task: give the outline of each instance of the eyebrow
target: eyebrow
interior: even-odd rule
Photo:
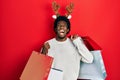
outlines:
[[[57,25],[61,23],[59,22],[58,22]],[[67,23],[64,24],[67,25]]]

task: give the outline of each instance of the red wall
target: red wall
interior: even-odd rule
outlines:
[[[0,12],[0,63],[0,80],[19,80],[19,78],[30,55],[33,50],[39,51],[43,43],[47,40],[53,37],[54,37],[53,26],[53,20],[51,16],[54,14],[51,8],[51,4],[52,0],[42,0],[44,1],[38,0],[1,0],[0,3]],[[71,32],[70,34],[78,33],[80,35],[85,36],[89,36],[99,44],[102,48],[102,53],[107,72],[108,75],[106,80],[120,80],[119,72],[120,72],[119,66],[120,56],[120,49],[119,47],[120,43],[120,39],[119,34],[120,34],[119,30],[120,24],[120,4],[119,0],[67,0],[57,0],[57,2],[61,5],[61,9],[60,11],[63,15],[65,11],[64,8],[69,2],[73,2],[75,5],[74,10],[72,14],[71,25]]]

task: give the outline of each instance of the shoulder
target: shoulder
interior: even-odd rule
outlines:
[[[43,47],[47,47],[48,50],[50,48],[50,44],[51,45],[55,42],[55,38],[51,38],[53,39],[50,39],[45,42],[44,41]]]
[[[49,43],[56,41],[55,40],[55,38],[53,38],[48,40],[44,43],[48,42]]]

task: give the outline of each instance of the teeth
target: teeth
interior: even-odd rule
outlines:
[[[60,30],[61,33],[64,33],[64,30]]]

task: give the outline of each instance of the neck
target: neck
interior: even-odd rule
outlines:
[[[57,36],[56,39],[58,41],[62,42],[66,40],[67,38],[68,37],[61,38]]]

